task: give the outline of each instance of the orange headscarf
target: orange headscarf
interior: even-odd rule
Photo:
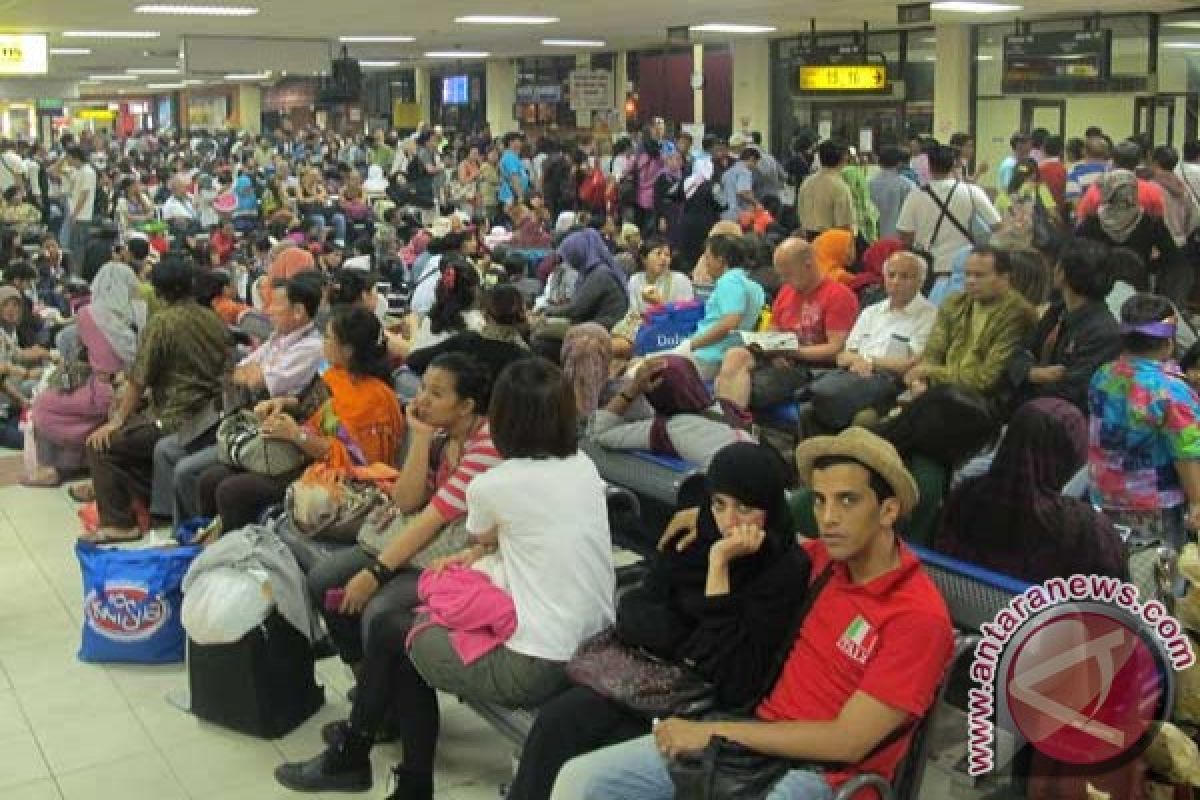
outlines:
[[[268,277],[272,288],[283,285],[289,279],[300,273],[315,270],[315,261],[312,254],[306,250],[299,247],[289,247],[279,252],[268,268]]]
[[[821,275],[844,284],[848,283],[855,277],[847,268],[853,264],[856,254],[854,234],[844,229],[834,228],[822,233],[813,240],[812,247],[814,261]]]
[[[367,465],[379,462],[391,464],[394,460],[405,429],[404,418],[392,387],[379,378],[355,376],[343,367],[331,366],[321,377],[332,393],[331,399],[308,420],[306,425],[327,437],[332,445],[324,460],[329,467],[348,470],[362,462]]]

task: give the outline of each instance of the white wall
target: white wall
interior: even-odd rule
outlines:
[[[771,141],[770,94],[770,53],[769,42],[764,36],[737,40],[732,43],[733,116],[732,125],[734,132],[743,129],[761,131],[764,137],[764,144],[769,150],[774,148]]]

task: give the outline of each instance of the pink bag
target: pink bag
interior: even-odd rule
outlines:
[[[427,616],[410,631],[406,644],[409,649],[418,634],[433,625],[448,629],[451,644],[466,666],[507,642],[516,630],[517,620],[515,606],[509,594],[493,584],[488,576],[478,570],[452,565],[440,571],[425,570],[418,579],[418,596],[422,604],[416,611]]]

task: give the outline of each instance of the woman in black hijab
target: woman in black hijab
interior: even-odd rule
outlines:
[[[719,709],[744,709],[758,702],[775,677],[771,672],[781,648],[785,648],[810,580],[808,556],[797,546],[786,498],[788,467],[772,448],[751,443],[734,443],[720,450],[713,458],[706,477],[690,480],[680,491],[680,507],[698,509],[697,539],[682,551],[672,547],[659,554],[642,584],[622,597],[617,612],[617,634],[624,644],[641,648],[665,660],[688,665],[714,685]],[[649,733],[652,722],[584,687],[574,687],[543,706],[524,746],[519,769],[507,796],[511,800],[544,800],[549,797],[560,768],[574,756]]]

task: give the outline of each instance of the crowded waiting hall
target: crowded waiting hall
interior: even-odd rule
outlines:
[[[1200,787],[1200,209],[1200,13],[1173,4],[953,2],[550,2],[150,5],[131,0],[14,0],[0,20],[0,663],[0,799],[239,800],[349,795],[396,800],[1184,800]]]

